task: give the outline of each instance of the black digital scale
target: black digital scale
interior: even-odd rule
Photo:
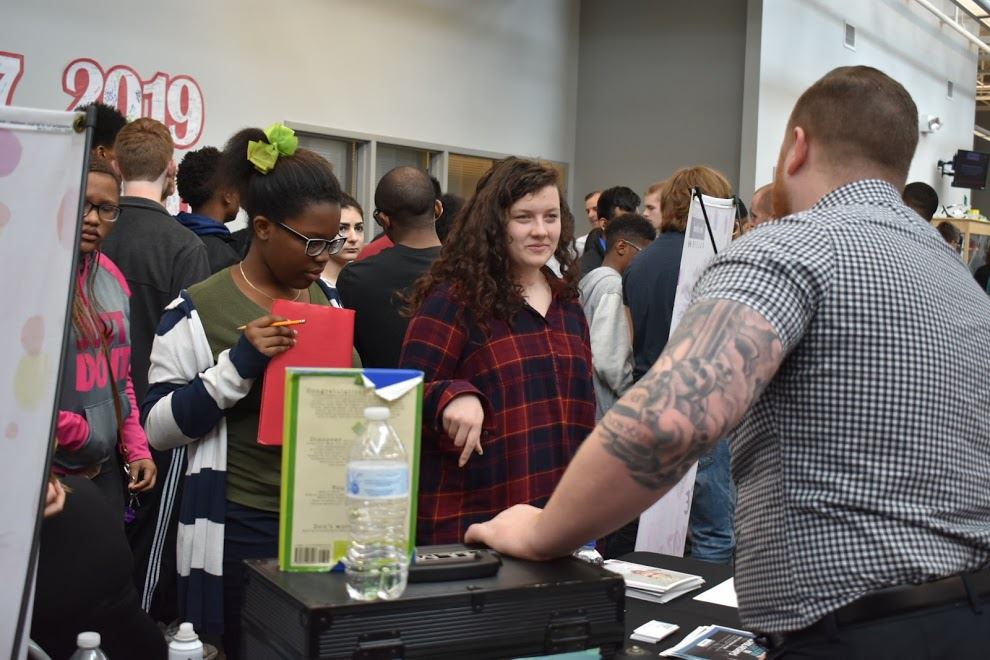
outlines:
[[[430,658],[435,660],[509,658],[600,648],[603,658],[613,658],[622,647],[625,637],[623,577],[572,557],[546,562],[527,562],[455,545],[419,547],[406,592],[398,600],[361,602],[348,599],[343,573],[281,573],[275,559],[246,561],[246,589],[242,614],[244,655],[248,660],[297,659],[325,660],[342,659]]]

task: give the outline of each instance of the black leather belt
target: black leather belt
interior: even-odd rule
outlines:
[[[870,593],[855,601],[833,612],[837,625],[846,625],[889,617],[921,609],[932,608],[960,601],[967,601],[970,597],[964,580],[968,582],[975,595],[982,596],[990,595],[990,570],[984,569],[977,572],[954,576],[927,583],[894,587]]]
[[[957,575],[931,582],[915,585],[903,585],[872,592],[851,603],[836,610],[807,628],[783,634],[771,634],[762,636],[762,641],[768,642],[771,649],[780,646],[793,638],[825,631],[825,619],[830,619],[833,626],[842,626],[882,619],[924,609],[934,608],[958,602],[966,602],[978,607],[975,598],[990,596],[990,568],[985,568],[977,572]]]

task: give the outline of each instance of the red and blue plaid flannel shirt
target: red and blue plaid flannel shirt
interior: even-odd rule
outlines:
[[[490,321],[488,334],[466,313],[457,318],[462,308],[447,286],[438,287],[426,298],[408,326],[399,367],[424,371],[425,379],[422,445],[419,486],[417,544],[460,543],[469,524],[486,520],[513,504],[527,503],[543,507],[578,448],[595,424],[595,401],[588,325],[578,301],[562,301],[555,295],[545,317],[527,306],[510,322]],[[486,414],[482,441],[483,455],[473,455],[464,468],[457,467],[460,451],[442,429],[442,411],[455,396],[470,392],[480,396]]]

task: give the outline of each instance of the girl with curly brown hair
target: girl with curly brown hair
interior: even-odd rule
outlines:
[[[519,503],[544,504],[582,441],[594,426],[595,408],[588,327],[577,294],[578,269],[569,246],[573,243],[574,220],[561,194],[556,170],[534,161],[510,158],[497,163],[479,182],[474,195],[457,216],[439,259],[417,283],[407,308],[411,315],[399,367],[423,370],[426,383],[423,408],[423,444],[420,471],[417,542],[423,544],[458,542],[472,522],[482,521],[506,507]],[[546,264],[555,256],[564,275],[557,277]]]

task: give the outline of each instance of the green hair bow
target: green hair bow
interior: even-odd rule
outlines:
[[[252,141],[248,142],[247,158],[255,167],[257,171],[263,174],[269,173],[274,167],[280,155],[292,156],[298,148],[298,139],[292,129],[278,122],[264,130],[268,142],[258,141]]]

